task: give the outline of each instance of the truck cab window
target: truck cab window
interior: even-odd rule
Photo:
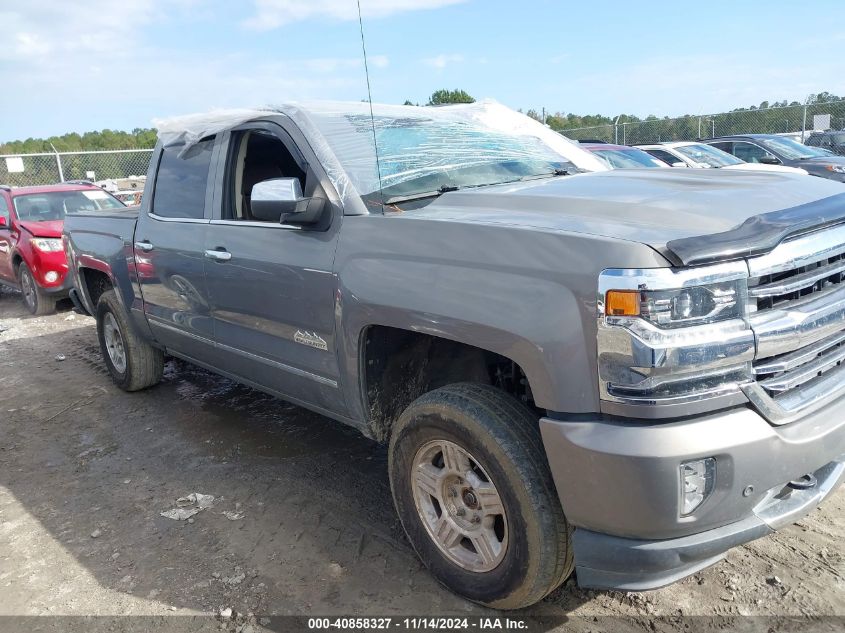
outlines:
[[[0,217],[5,218],[7,228],[10,223],[10,214],[9,207],[4,196],[0,195]]]
[[[306,174],[283,142],[274,135],[258,130],[251,130],[242,133],[234,139],[230,165],[229,192],[229,204],[225,205],[223,219],[279,223],[279,217],[266,217],[252,211],[250,203],[252,189],[254,185],[265,180],[284,177],[298,178],[304,192],[306,188]]]
[[[214,140],[210,138],[202,141],[191,147],[180,157],[180,152],[184,151],[184,145],[176,145],[164,148],[161,157],[158,168],[152,203],[152,213],[159,216],[172,218],[200,219],[204,218],[206,190]]]

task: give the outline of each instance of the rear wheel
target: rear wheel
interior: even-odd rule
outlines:
[[[389,466],[395,505],[408,537],[424,563],[441,583],[470,600],[501,609],[521,608],[537,602],[563,582],[573,569],[570,533],[553,484],[540,437],[536,416],[508,394],[487,385],[462,383],[450,385],[423,395],[407,408],[395,425],[390,443]]]
[[[97,329],[101,350],[108,369],[114,383],[125,391],[137,391],[157,384],[163,376],[164,357],[162,351],[150,345],[140,338],[130,326],[126,313],[113,290],[108,290],[100,296],[96,311]]]
[[[18,275],[23,299],[26,308],[34,315],[45,315],[55,312],[56,301],[55,298],[45,293],[37,284],[27,264],[21,262]]]

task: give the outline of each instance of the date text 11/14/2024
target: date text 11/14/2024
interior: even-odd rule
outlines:
[[[308,618],[308,630],[389,630],[394,629],[407,630],[523,630],[529,628],[526,620],[517,618],[497,617],[457,618],[425,617],[415,617],[397,618],[359,617],[349,618],[340,617],[336,618]]]

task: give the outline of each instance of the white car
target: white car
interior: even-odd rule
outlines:
[[[726,152],[705,143],[686,141],[679,141],[636,146],[644,151],[674,167],[707,168],[718,168],[757,171],[770,171],[808,175],[806,170],[799,168],[758,163],[747,163]]]

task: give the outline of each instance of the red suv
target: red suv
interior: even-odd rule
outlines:
[[[54,311],[56,301],[66,296],[72,284],[61,239],[64,217],[68,213],[100,210],[125,207],[121,202],[95,185],[73,184],[53,185],[15,188],[0,185],[0,284],[21,290],[25,305],[32,314],[42,315]]]

